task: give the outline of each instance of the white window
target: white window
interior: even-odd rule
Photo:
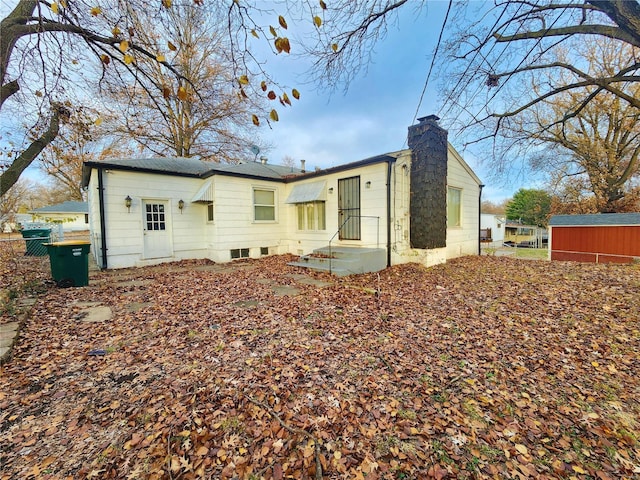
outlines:
[[[207,205],[207,222],[212,223],[214,220],[214,206],[213,202],[209,202]]]
[[[276,217],[275,212],[275,190],[270,190],[254,188],[253,192],[254,208],[254,221],[275,221]]]
[[[298,230],[326,230],[326,216],[325,201],[315,201],[313,202],[300,203],[296,204],[297,210]]]
[[[447,227],[457,227],[461,226],[461,208],[462,190],[457,188],[450,187],[448,188],[447,209]]]

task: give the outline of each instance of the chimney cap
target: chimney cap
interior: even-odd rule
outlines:
[[[426,122],[433,123],[437,123],[440,119],[441,118],[434,114],[426,116],[416,119],[421,123]]]

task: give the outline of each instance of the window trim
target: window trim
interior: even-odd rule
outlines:
[[[458,187],[451,186],[447,186],[447,228],[462,228],[462,209],[463,189]],[[452,206],[450,203],[450,195],[452,191],[457,191],[459,196],[458,199],[457,214],[458,220],[456,224],[450,224],[450,209]]]
[[[295,204],[296,208],[296,228],[298,232],[326,232],[326,201],[320,200],[305,202],[300,202]],[[313,205],[315,213],[313,217],[313,224],[314,228],[307,228],[309,224],[308,207],[309,205]],[[322,213],[323,215],[322,222],[319,222],[318,204],[322,204]],[[302,208],[302,224],[303,228],[300,228],[300,214],[301,210]],[[319,228],[320,223],[322,223],[323,228]]]
[[[251,191],[252,197],[253,223],[258,223],[262,224],[267,223],[277,223],[278,219],[277,203],[277,190],[276,188],[257,186],[253,186]],[[273,205],[265,204],[260,204],[256,203],[256,196],[255,198],[256,191],[273,192]],[[261,220],[256,218],[256,207],[269,207],[273,208],[273,219]]]
[[[215,209],[214,202],[207,202],[206,205],[206,223],[211,224],[215,222]]]

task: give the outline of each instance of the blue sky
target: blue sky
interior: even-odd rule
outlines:
[[[347,91],[328,92],[311,85],[304,85],[304,71],[309,65],[298,60],[284,59],[267,63],[267,69],[289,85],[301,91],[301,99],[286,109],[277,104],[280,121],[273,124],[273,129],[262,133],[262,137],[275,147],[266,154],[271,163],[281,163],[284,156],[306,160],[307,168],[319,167],[324,168],[406,148],[407,129],[413,121],[448,5],[447,1],[430,0],[423,10],[418,11],[410,6],[402,8],[397,26],[390,26],[387,37],[376,45],[372,64],[351,83]],[[519,189],[539,186],[517,175],[510,180],[492,181],[488,167],[479,164],[471,151],[464,149],[459,138],[450,135],[449,140],[476,172],[486,186],[483,192],[483,198],[498,202],[513,195]],[[418,113],[418,117],[437,113],[440,108],[438,82],[434,71]]]
[[[307,169],[330,167],[405,148],[407,129],[414,121],[415,113],[419,117],[437,113],[441,107],[437,74],[433,73],[419,110],[418,105],[448,5],[446,0],[429,0],[422,9],[412,8],[417,4],[401,7],[397,24],[390,25],[386,38],[376,44],[372,63],[358,75],[345,92],[340,89],[330,92],[308,83],[305,73],[310,62],[299,57],[266,55],[267,62],[266,69],[281,83],[298,89],[302,95],[299,101],[292,99],[293,106],[285,108],[277,104],[280,120],[271,127],[260,128],[261,138],[273,147],[265,154],[271,163],[280,164],[285,156],[306,160]],[[451,134],[448,139],[476,172],[486,186],[482,198],[497,202],[509,198],[521,187],[529,188],[540,186],[518,175],[511,180],[492,180],[488,167],[479,164],[471,150],[464,149],[460,139]],[[27,176],[42,181],[42,177],[33,165],[28,171]],[[292,38],[292,53],[296,52],[295,25],[290,25],[289,33]]]

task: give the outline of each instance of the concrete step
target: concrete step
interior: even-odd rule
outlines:
[[[288,265],[306,268],[309,268],[313,270],[329,272],[337,276],[346,276],[355,273],[343,268],[337,268],[332,265],[331,269],[328,264],[324,265],[305,262],[289,262]]]
[[[311,254],[301,256],[299,261],[290,263],[292,265],[314,269],[322,271],[328,271],[339,276],[379,271],[386,267],[386,249],[370,248],[346,247],[331,247],[330,250],[328,246],[317,249]]]

